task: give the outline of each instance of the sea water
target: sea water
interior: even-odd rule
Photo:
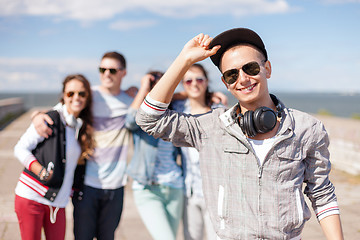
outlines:
[[[324,113],[336,116],[348,118],[355,116],[360,116],[360,93],[351,94],[333,93],[294,93],[274,92],[275,95],[288,107],[294,108],[302,111],[315,114]],[[0,93],[0,99],[19,97],[23,98],[25,108],[28,109],[35,107],[44,107],[57,105],[55,104],[59,102],[60,97],[60,93]],[[229,107],[236,103],[236,99],[228,92],[224,93],[229,97]]]

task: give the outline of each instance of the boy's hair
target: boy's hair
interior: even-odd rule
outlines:
[[[103,55],[102,59],[106,58],[110,58],[115,59],[119,61],[121,63],[122,67],[126,69],[126,61],[123,55],[119,53],[114,51],[115,52],[108,52]]]

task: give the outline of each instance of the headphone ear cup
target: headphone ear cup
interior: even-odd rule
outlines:
[[[76,119],[73,115],[68,114],[65,118],[65,121],[67,125],[73,128],[75,128],[77,124],[77,120]]]
[[[240,120],[240,126],[243,132],[249,137],[254,137],[257,133],[256,129],[254,128],[253,117],[253,111],[249,110],[250,111],[245,112],[243,116]]]
[[[275,127],[277,120],[276,114],[271,108],[265,107],[261,107],[257,109],[256,109],[254,113],[254,123],[256,131],[260,133],[266,133],[270,131]]]

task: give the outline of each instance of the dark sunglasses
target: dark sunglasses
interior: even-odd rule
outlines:
[[[199,84],[201,84],[206,80],[203,78],[198,78],[194,79],[188,79],[184,80],[184,82],[187,86],[188,85],[192,84],[193,80],[197,80],[195,81]]]
[[[115,69],[117,68],[105,68],[99,67],[99,72],[101,73],[105,73],[106,70],[109,70],[111,74],[116,74],[119,70],[123,70],[123,68]]]
[[[71,96],[72,98],[75,94],[75,93],[79,94],[77,95],[83,98],[84,98],[88,95],[87,94],[85,91],[73,92],[75,91],[70,91],[65,94],[65,95],[70,98]]]
[[[223,73],[223,77],[224,81],[228,84],[232,84],[237,81],[238,78],[240,73],[239,73],[241,68],[247,75],[254,76],[256,76],[260,71],[260,66],[257,62],[253,61],[254,62],[250,62],[244,65],[239,69],[232,69],[228,70]]]

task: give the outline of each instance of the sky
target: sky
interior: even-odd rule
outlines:
[[[323,92],[360,93],[360,0],[197,0],[34,0],[0,0],[0,92],[60,92],[63,79],[69,74],[80,73],[86,76],[93,85],[99,84],[98,66],[102,55],[109,51],[117,51],[123,54],[127,61],[127,74],[122,83],[123,89],[133,86],[139,86],[141,77],[150,70],[165,71],[186,43],[200,32],[214,37],[225,30],[237,27],[251,28],[261,36],[265,44],[272,67],[272,76],[268,81],[270,92]],[[208,58],[201,62],[208,70],[212,91],[226,91],[225,87],[221,81],[221,74]]]

